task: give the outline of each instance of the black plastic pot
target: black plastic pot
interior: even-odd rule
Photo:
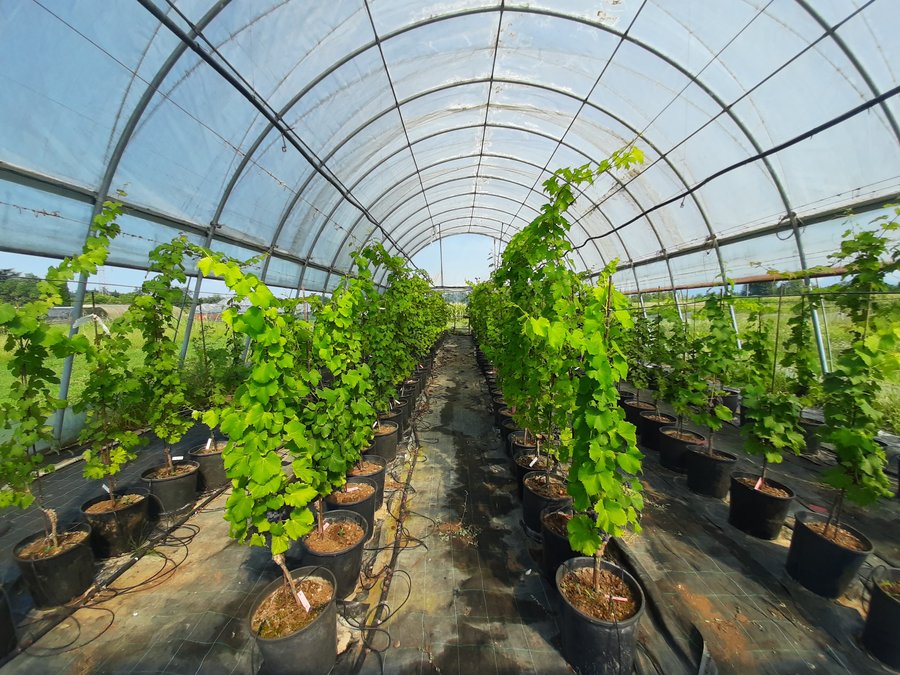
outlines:
[[[248,630],[254,637],[264,660],[261,672],[274,675],[292,675],[298,673],[313,675],[325,675],[331,671],[336,661],[337,649],[337,615],[335,593],[327,606],[311,623],[299,630],[284,637],[268,639],[253,633],[249,623],[258,607],[285,582],[280,574],[279,577],[266,586],[252,607],[247,620]],[[316,578],[328,582],[334,588],[336,584],[335,577],[329,570],[322,567],[307,566],[290,571],[292,577],[298,581],[308,578]]]
[[[374,437],[375,454],[390,462],[396,458],[398,445],[398,426],[395,422],[381,421]]]
[[[660,428],[673,425],[677,422],[676,417],[662,413],[658,413],[654,411],[645,411],[640,413],[639,419],[638,432],[640,436],[642,445],[651,450],[658,450],[661,442]],[[653,419],[658,417],[662,419]]]
[[[7,655],[14,650],[17,644],[17,637],[15,629],[15,625],[5,589],[1,584],[0,587],[0,659],[2,659]]]
[[[684,440],[671,435],[678,432],[677,426],[670,426],[659,429],[659,440],[660,462],[662,466],[676,472],[686,473],[685,455],[690,446],[702,444],[708,440],[702,435],[692,431],[682,430],[682,433],[691,435],[690,440]]]
[[[857,537],[867,547],[862,551],[851,550],[828,539],[809,528],[807,522],[826,522],[825,518],[809,512],[800,512],[796,515],[795,524],[787,557],[786,568],[791,577],[809,590],[826,598],[837,598],[844,594],[873,548],[871,541],[856,529],[842,524],[841,527]]]
[[[212,452],[204,452],[205,448],[205,444],[196,448],[189,453],[190,459],[199,465],[198,490],[202,492],[219,488],[229,482],[229,480],[226,474],[221,450]]]
[[[380,470],[371,473],[351,474],[350,477],[354,477],[359,476],[371,479],[374,483],[376,488],[375,501],[375,510],[380,509],[383,504],[384,496],[384,487],[387,461],[384,458],[373,454],[370,454],[365,456],[365,461],[380,464]]]
[[[342,551],[331,553],[318,553],[311,551],[306,547],[305,538],[300,540],[300,548],[302,552],[302,561],[304,565],[325,567],[334,575],[337,587],[337,599],[344,599],[354,591],[357,583],[361,567],[363,547],[369,536],[370,532],[365,518],[357,513],[345,510],[334,510],[325,513],[324,520],[331,526],[337,526],[343,522],[352,522],[364,529],[362,540]]]
[[[900,670],[900,600],[886,592],[881,586],[880,582],[900,582],[900,569],[890,568],[882,574],[877,572],[873,576],[873,584],[869,609],[862,636],[862,643],[874,656],[893,669]]]
[[[623,390],[618,392],[618,400],[619,406],[624,408],[624,404],[626,401],[630,401],[634,400],[635,396],[633,392]]]
[[[687,470],[687,484],[690,490],[694,493],[719,499],[725,498],[729,494],[730,476],[737,461],[737,456],[714,449],[715,455],[708,454],[705,447],[690,446],[685,455],[685,463]]]
[[[777,538],[786,519],[794,494],[790,488],[778,482],[767,478],[766,483],[789,493],[790,497],[780,497],[769,495],[743,483],[738,478],[748,478],[755,482],[759,478],[750,474],[736,473],[731,475],[729,513],[728,522],[746,533],[758,538],[769,540]]]
[[[546,507],[561,507],[571,503],[572,499],[568,496],[557,499],[549,499],[534,492],[524,481],[532,477],[539,477],[543,480],[546,472],[540,471],[531,471],[525,475],[523,483],[522,506],[524,523],[531,531],[539,533],[541,529],[540,514]],[[551,478],[565,485],[565,477],[550,473]]]
[[[741,389],[726,386],[722,388],[726,393],[720,397],[721,404],[730,409],[733,415],[737,414],[741,403]]]
[[[655,411],[655,405],[643,401],[639,402],[632,400],[627,400],[622,402],[623,407],[625,412],[626,420],[635,426],[639,436],[641,431],[640,422],[640,413],[648,411]]]
[[[542,549],[541,567],[544,577],[551,582],[555,580],[556,571],[562,563],[579,555],[571,547],[567,536],[561,536],[554,531],[548,528],[545,522],[545,518],[554,513],[561,512],[571,516],[572,512],[571,506],[551,506],[542,510],[540,518],[541,523]]]
[[[149,530],[149,508],[151,500],[148,489],[140,488],[133,488],[115,492],[115,497],[119,499],[126,495],[141,495],[141,500],[113,511],[98,513],[88,513],[87,509],[95,504],[109,499],[109,494],[103,494],[84,503],[81,507],[82,517],[91,527],[90,541],[94,554],[97,558],[105,558],[117,556],[134,550],[143,542]]]
[[[349,476],[347,480],[348,485],[357,484],[364,484],[373,487],[373,492],[368,497],[362,498],[354,502],[347,502],[339,503],[332,500],[330,495],[325,498],[326,512],[340,510],[351,511],[359,514],[364,518],[368,526],[368,533],[371,534],[374,530],[374,514],[376,509],[377,489],[375,482],[372,478],[359,476]]]
[[[195,469],[187,474],[166,478],[147,478],[148,475],[163,467],[154,467],[143,472],[140,477],[147,485],[151,496],[150,513],[151,518],[173,513],[185,508],[196,500],[199,470],[198,463],[191,461],[175,461],[174,466],[190,465]]]
[[[802,455],[816,455],[820,446],[819,431],[825,424],[819,421],[807,418],[801,417],[799,421],[800,426],[803,430],[805,445],[801,452]]]
[[[636,647],[638,626],[646,605],[642,589],[634,577],[620,567],[604,561],[602,568],[621,577],[631,590],[638,606],[635,615],[619,622],[606,622],[587,616],[573,606],[562,592],[560,627],[562,641],[562,653],[567,662],[581,675],[618,675],[632,672]],[[569,560],[559,566],[555,577],[557,590],[566,572],[586,568],[593,568],[594,559],[586,557],[577,557]]]
[[[44,532],[39,532],[20,541],[14,548],[14,557],[30,594],[36,607],[43,608],[62,605],[83,593],[93,583],[94,573],[94,559],[89,537],[83,542],[63,552],[51,557],[33,560],[22,559],[17,552],[26,545],[44,537]],[[90,536],[90,526],[82,523],[69,528],[69,532],[86,532]]]
[[[401,430],[404,435],[409,431],[411,422],[411,409],[410,398],[402,397],[395,400],[394,410],[395,410],[400,412]]]

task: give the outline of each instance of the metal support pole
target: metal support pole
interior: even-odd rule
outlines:
[[[74,300],[70,317],[70,324],[69,337],[73,337],[78,330],[75,326],[75,322],[81,317],[86,291],[86,285],[89,277],[83,271],[79,276]],[[74,356],[68,356],[64,361],[60,382],[59,398],[65,400],[68,394],[73,366]],[[65,407],[59,410],[54,432],[56,442],[61,443],[65,414]],[[93,216],[88,231],[88,237],[93,227]]]
[[[642,313],[645,319],[647,317],[647,313],[646,308],[643,297],[643,293],[639,293],[638,295],[639,303],[641,307]]]
[[[738,324],[733,304],[729,304],[729,308],[733,326],[736,334],[737,342],[738,349],[742,349],[742,344],[740,336]]]
[[[685,317],[680,304],[678,300],[677,294],[677,290],[673,288],[671,292],[672,292],[673,300],[679,319],[683,322],[685,321]]]
[[[185,333],[182,344],[179,360],[179,365],[183,364],[188,350],[190,337],[192,332],[192,328],[197,305],[199,300],[203,275],[198,269],[196,282],[189,313],[186,319]],[[212,223],[203,246],[208,249],[212,243],[214,233],[218,226]]]
[[[824,341],[820,328],[817,310],[813,308],[812,315],[813,319],[814,333],[816,335],[817,345],[823,374],[831,371],[831,367],[833,360],[826,310],[824,304],[824,299],[820,298],[820,303],[822,315],[822,323],[824,327]]]

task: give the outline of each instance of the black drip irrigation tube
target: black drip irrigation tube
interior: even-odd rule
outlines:
[[[77,604],[65,605],[63,611],[53,616],[50,622],[24,643],[20,643],[8,654],[0,660],[0,669],[36,643],[65,620],[84,607],[98,593],[106,588],[118,579],[143,557],[150,550],[166,540],[174,531],[181,527],[193,516],[229,488],[231,484],[226,484],[216,489],[201,502],[196,504],[183,515],[172,523],[167,529],[145,541],[131,556],[131,557],[108,578],[91,586],[80,598]]]
[[[384,568],[385,578],[382,584],[377,604],[369,622],[359,627],[361,633],[384,631],[380,627],[385,615],[390,609],[387,599],[396,570],[399,556],[405,548],[402,544],[406,517],[409,511],[405,508],[410,492],[415,495],[415,490],[411,484],[412,478],[419,458],[420,444],[414,417],[410,425],[412,445],[415,450],[402,489],[400,503],[397,515],[390,560]],[[363,635],[362,642],[362,648],[357,661],[352,669],[354,673],[359,672],[368,654],[373,652],[381,659],[384,650],[372,648]],[[428,397],[426,391],[423,386],[424,399],[427,403]],[[388,618],[394,614],[390,611]],[[410,585],[413,580],[409,579]]]

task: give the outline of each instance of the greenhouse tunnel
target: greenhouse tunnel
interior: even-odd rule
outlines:
[[[176,238],[239,260],[280,298],[331,297],[358,275],[355,253],[375,243],[450,299],[467,299],[472,283],[496,275],[508,243],[544,213],[551,198],[545,185],[561,169],[599,165],[624,149],[637,148],[644,159],[573,185],[565,261],[588,283],[603,282],[613,260],[611,283],[643,317],[666,301],[685,322],[732,280],[740,293],[794,279],[797,292],[839,284],[845,264],[835,258],[849,230],[892,220],[900,195],[900,4],[894,0],[356,0],[120,0],[0,0],[0,273],[36,273],[82,251],[109,199],[121,203],[120,227],[98,272],[76,271],[65,303],[49,312],[74,335],[90,313],[105,327],[120,315],[114,300],[91,309],[91,292],[119,283],[136,289],[149,275],[151,250]],[[374,557],[415,540],[423,547],[384,562],[388,575],[339,612],[348,641],[333,672],[570,672],[560,651],[561,616],[552,581],[542,580],[533,539],[519,537],[508,555],[479,540],[529,529],[495,492],[501,458],[479,352],[461,311],[429,362],[430,376],[399,462],[388,469],[387,524],[368,544]],[[794,581],[780,571],[785,551],[708,525],[728,507],[699,500],[646,452],[647,507],[658,509],[645,534],[610,554],[640,580],[649,606],[638,637],[637,672],[894,672],[859,644],[872,569],[899,567],[897,499],[872,507],[875,550],[844,604],[783,588]],[[243,620],[250,608],[244,597],[276,578],[277,569],[257,550],[203,541],[207,528],[227,543],[220,490],[163,533],[163,570],[157,579],[145,557],[104,571],[103,588],[58,612],[32,608],[12,564],[12,545],[42,522],[34,507],[17,516],[0,509],[0,536],[6,549],[0,581],[20,637],[0,666],[12,672],[255,672],[262,660]],[[190,257],[174,339],[181,363],[194,357],[213,308],[204,308],[204,296],[229,297],[221,269],[202,269]],[[836,369],[840,326],[823,301],[808,312],[816,370]],[[68,443],[46,488],[64,519],[88,492],[70,490],[81,452]],[[803,504],[827,510],[827,499],[817,492],[814,463],[792,457],[777,469],[804,483]],[[186,617],[170,617],[167,609],[209,578],[233,596],[227,612],[206,596],[186,601]],[[137,593],[113,590],[118,576],[135,584],[177,584],[142,604]],[[60,363],[52,394],[68,399],[80,356]],[[882,425],[891,490],[897,486],[897,429]],[[50,421],[56,440],[73,441],[68,426],[81,415],[64,408]],[[896,425],[900,383],[890,379],[880,411]],[[392,280],[390,265],[373,265],[372,283],[385,294]],[[883,234],[895,257],[887,283],[896,290],[898,229]],[[188,543],[216,562],[216,569],[190,566]],[[730,320],[742,340],[752,322],[731,306]],[[731,451],[743,443],[737,423],[721,433]],[[153,465],[144,449],[123,483]],[[476,576],[480,605],[466,605]],[[189,433],[192,443],[206,440],[199,423]],[[116,626],[131,613],[147,623]],[[885,299],[896,323],[897,294]],[[445,608],[453,626],[436,627]],[[747,600],[737,611],[723,597]]]

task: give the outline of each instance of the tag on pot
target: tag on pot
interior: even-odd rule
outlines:
[[[298,599],[304,608],[307,613],[311,610],[311,605],[301,589],[297,594]]]
[[[205,448],[208,451],[212,443],[213,438],[212,440],[211,436],[207,441]]]
[[[109,495],[110,491],[109,487],[105,484],[101,484],[102,489],[107,493],[108,493]]]
[[[611,600],[615,601],[616,602],[628,602],[628,599],[623,597],[617,596],[610,596]]]
[[[536,455],[532,460],[529,465],[529,468],[534,466],[534,464],[538,461],[538,457]]]
[[[327,522],[323,524],[323,531],[327,530],[330,526],[331,523]]]
[[[760,477],[754,487],[754,491],[755,490],[759,491],[764,484],[763,479],[764,478]]]
[[[180,461],[184,459],[184,457],[182,456],[173,456],[172,459],[174,461]]]
[[[356,485],[348,485],[346,489],[347,492],[353,492],[358,491],[359,487]]]

